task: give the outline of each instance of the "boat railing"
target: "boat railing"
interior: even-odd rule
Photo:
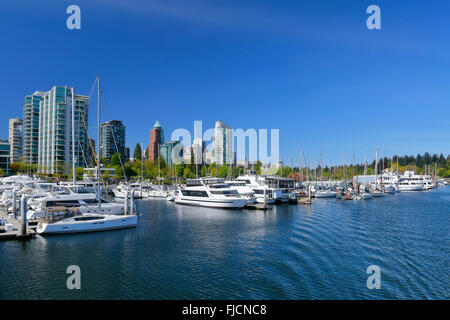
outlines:
[[[69,208],[62,206],[52,206],[54,207],[49,207],[45,208],[45,213],[43,217],[39,220],[39,223],[52,223],[63,220],[64,219],[76,216],[82,214],[79,212],[79,208],[75,207],[69,207]]]

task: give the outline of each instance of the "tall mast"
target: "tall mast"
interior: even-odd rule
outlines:
[[[98,209],[98,214],[102,213],[101,212],[101,204],[100,183],[101,178],[100,169],[100,153],[101,149],[100,144],[100,114],[100,77],[98,74],[97,78],[98,90],[98,103],[97,124],[97,183]]]
[[[142,149],[141,147],[141,160],[140,158],[141,162],[141,177],[142,181],[144,180],[143,169],[143,158],[144,160]],[[141,145],[144,146],[144,144]]]
[[[158,181],[159,179],[158,183],[161,184],[160,181],[161,183],[160,174],[160,145],[158,142]]]
[[[346,166],[345,151],[344,153],[344,166],[343,170],[344,176],[344,183],[345,189],[347,188],[346,177]]]
[[[299,164],[300,180],[302,184],[303,181],[303,176],[302,161],[302,148],[300,152]]]
[[[72,168],[73,182],[73,186],[75,189],[76,182],[76,178],[75,159],[75,113],[74,108],[75,110],[74,93],[74,89],[72,86],[71,90],[72,106],[71,104],[72,112],[71,120],[72,124]]]
[[[377,188],[377,171],[378,167],[377,169],[378,165],[378,148],[376,148],[376,154],[375,169],[375,191]]]
[[[399,168],[398,155],[397,157],[397,177],[399,173]]]
[[[367,163],[366,152],[365,155],[364,170],[364,175],[365,179],[364,180],[364,193],[367,187]]]

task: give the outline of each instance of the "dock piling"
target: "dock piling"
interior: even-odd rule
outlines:
[[[132,190],[130,194],[130,215],[133,215],[134,213],[134,190]]]
[[[129,204],[128,205],[129,199],[129,192],[128,189],[125,193],[124,202],[124,215],[127,215],[128,214],[128,210]]]
[[[24,195],[22,195],[20,203],[21,224],[21,226],[19,232],[20,237],[21,236],[25,236],[27,233],[27,220],[26,213],[27,203],[26,196]]]
[[[16,207],[18,205],[16,204],[17,200],[16,194],[16,190],[14,187],[12,190],[12,214],[15,220],[16,217],[17,209]]]
[[[264,208],[268,207],[267,206],[267,198],[266,191],[266,187],[264,187]]]

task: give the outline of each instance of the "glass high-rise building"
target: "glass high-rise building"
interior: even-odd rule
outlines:
[[[183,149],[181,145],[177,148],[175,147],[180,144],[180,141],[171,141],[164,143],[160,144],[160,155],[171,168],[173,164],[177,159],[180,163],[181,162],[183,157]],[[173,153],[178,153],[176,154]]]
[[[127,160],[127,150],[125,144],[125,127],[122,121],[116,120],[109,120],[111,121],[104,122],[101,126],[101,157],[107,159],[107,161],[110,161],[112,156],[117,152],[119,153],[122,161],[124,164]]]
[[[8,140],[0,140],[0,167],[6,175],[9,175],[10,171],[10,144]]]
[[[22,143],[23,123],[22,119],[9,119],[9,140],[8,138],[10,145],[10,158],[11,162],[18,162],[21,160],[22,154]]]
[[[32,94],[28,95],[24,98],[23,117],[22,140],[22,161],[27,164],[38,164],[38,155],[39,133],[39,121],[40,103],[43,99],[47,92],[37,91]]]
[[[216,121],[215,126],[215,132],[212,152],[213,156],[213,160],[217,165],[230,164],[233,162],[233,129],[229,126],[225,124],[221,121]]]
[[[87,131],[88,123],[88,109],[89,97],[75,94],[73,98],[70,87],[55,86],[43,96],[39,109],[39,128],[38,161],[39,171],[48,174],[55,174],[57,173],[68,174],[72,167],[72,121],[74,121],[75,162],[77,167],[86,167],[86,156],[90,151]],[[74,99],[75,110],[74,111],[74,117],[72,120],[72,99]]]

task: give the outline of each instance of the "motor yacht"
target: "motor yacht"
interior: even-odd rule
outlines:
[[[405,171],[404,175],[400,177],[398,183],[398,187],[400,191],[420,191],[424,190],[424,182],[422,177],[415,175],[413,171]]]
[[[242,196],[246,198],[248,203],[252,203],[252,204],[256,202],[255,191],[250,187],[243,181],[237,181],[239,180],[235,181],[225,181],[225,182],[230,188],[235,190]]]
[[[177,204],[181,204],[206,207],[219,208],[243,208],[247,203],[247,198],[241,196],[237,190],[231,189],[229,185],[222,183],[217,183],[217,179],[213,178],[202,178],[200,179],[188,179],[186,182],[186,187],[180,189],[175,201]]]
[[[266,204],[281,203],[283,198],[283,193],[281,189],[277,187],[273,187],[273,180],[258,176],[254,170],[247,170],[245,174],[240,176],[235,180],[238,182],[243,182],[255,192],[256,203],[264,203],[266,200]]]

